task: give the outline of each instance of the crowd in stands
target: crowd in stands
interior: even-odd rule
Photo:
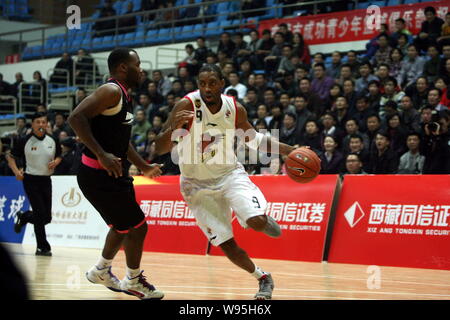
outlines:
[[[174,105],[188,93],[196,89],[196,79],[199,69],[205,64],[216,64],[221,67],[225,80],[224,94],[233,96],[246,108],[249,120],[256,130],[271,136],[278,130],[279,141],[293,145],[307,145],[321,157],[322,174],[450,174],[450,90],[446,90],[450,84],[450,12],[444,21],[437,16],[434,7],[426,7],[425,14],[427,19],[418,34],[411,34],[401,17],[395,21],[395,32],[390,33],[385,25],[377,36],[369,42],[363,56],[352,50],[344,53],[336,51],[331,54],[331,63],[327,64],[323,53],[311,54],[301,34],[292,34],[284,24],[279,25],[279,31],[272,36],[268,29],[259,34],[255,29],[249,33],[250,41],[245,41],[242,33],[231,34],[223,32],[217,49],[209,48],[204,38],[199,37],[194,44],[186,44],[186,59],[177,63],[177,73],[172,79],[159,70],[144,71],[138,88],[130,92],[135,98],[135,123],[132,130],[132,140],[139,153],[150,163],[165,163],[164,174],[179,174],[179,168],[171,162],[170,154],[159,156],[155,154],[155,140]],[[62,115],[51,113],[48,133],[55,135],[66,148],[67,162],[73,161],[74,165],[65,166],[66,172],[74,173],[81,148]],[[248,157],[239,158],[250,174],[285,174],[282,156],[267,165],[248,163]],[[15,137],[25,134],[23,119],[18,119],[17,130],[11,134]],[[5,164],[3,174],[9,174]],[[136,174],[136,168],[130,169]]]

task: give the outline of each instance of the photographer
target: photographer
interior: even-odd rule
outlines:
[[[440,111],[433,110],[432,115],[432,119],[430,123],[424,125],[424,134],[422,148],[422,154],[425,155],[425,161],[423,171],[424,174],[450,174],[450,136],[448,130],[449,118],[449,114],[448,110]]]

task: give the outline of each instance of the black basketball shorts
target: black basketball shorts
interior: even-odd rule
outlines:
[[[102,169],[95,169],[81,164],[77,177],[78,185],[86,198],[100,214],[108,226],[115,229],[118,233],[126,233],[132,228],[137,228],[145,223],[145,216],[135,199],[135,193],[133,183],[133,178],[129,176],[124,176],[117,178],[108,175],[107,171]]]

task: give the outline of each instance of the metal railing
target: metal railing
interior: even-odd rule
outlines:
[[[186,55],[185,49],[169,48],[159,47],[156,52],[156,59],[155,66],[156,64],[156,69],[168,69],[177,67],[173,64],[174,59],[177,62],[181,61]]]
[[[190,24],[196,24],[201,23],[202,27],[197,30],[203,35],[209,30],[222,30],[223,28],[220,24],[213,27],[209,27],[205,24],[211,21],[224,21],[231,17],[234,23],[227,28],[239,28],[246,24],[246,16],[253,15],[253,13],[256,17],[266,17],[271,9],[275,18],[283,18],[281,10],[290,8],[298,10],[313,6],[313,13],[317,12],[317,6],[324,4],[330,4],[340,2],[348,2],[340,0],[314,0],[287,5],[279,4],[277,0],[275,6],[246,10],[242,10],[242,2],[233,1],[236,5],[233,11],[216,12],[213,14],[203,14],[197,17],[186,19],[174,19],[167,21],[154,21],[150,20],[150,16],[163,15],[171,12],[172,14],[176,11],[181,12],[186,9],[200,7],[200,9],[209,6],[218,6],[222,3],[231,2],[229,1],[210,1],[169,8],[160,9],[148,11],[140,11],[112,17],[82,19],[82,30],[83,38],[74,38],[76,31],[65,28],[65,32],[62,36],[63,44],[62,50],[66,52],[73,52],[74,50],[84,46],[92,46],[96,38],[92,29],[91,25],[97,22],[102,22],[114,20],[114,27],[104,31],[109,32],[112,38],[105,45],[105,51],[121,44],[124,40],[120,36],[125,34],[129,31],[134,30],[134,27],[126,27],[120,28],[119,23],[121,19],[135,17],[139,22],[137,23],[136,30],[143,31],[142,37],[142,41],[134,41],[132,47],[144,46],[151,44],[146,41],[146,34],[148,30],[166,28],[170,28],[170,32],[164,38],[164,42],[169,43],[181,40],[175,36],[181,30],[175,30],[176,27],[180,27]],[[15,36],[19,45],[23,50],[25,42],[25,34],[31,32],[40,34],[40,36],[27,42],[42,46],[35,58],[43,58],[48,56],[52,56],[53,47],[47,47],[45,42],[54,27],[37,28],[0,34],[0,40],[13,36]],[[72,39],[84,39],[81,43]],[[185,37],[189,38],[190,32],[186,32]],[[262,13],[262,15],[257,16],[256,13]],[[356,4],[357,0],[353,0]]]
[[[13,131],[16,127],[17,109],[18,111],[17,104],[17,98],[13,96],[7,95],[9,96],[0,95],[0,137],[4,137],[6,133]]]
[[[30,115],[36,112],[36,108],[38,104],[45,103],[44,97],[46,96],[45,89],[41,83],[37,82],[21,82],[19,85],[18,97],[19,109],[19,113],[26,115]]]

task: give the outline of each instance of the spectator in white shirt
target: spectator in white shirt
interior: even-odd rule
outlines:
[[[228,86],[224,91],[226,95],[229,89],[235,89],[238,93],[238,99],[243,100],[246,95],[247,91],[247,87],[239,82],[239,76],[237,72],[233,71],[229,73],[229,77],[228,78],[230,82],[230,86]]]

